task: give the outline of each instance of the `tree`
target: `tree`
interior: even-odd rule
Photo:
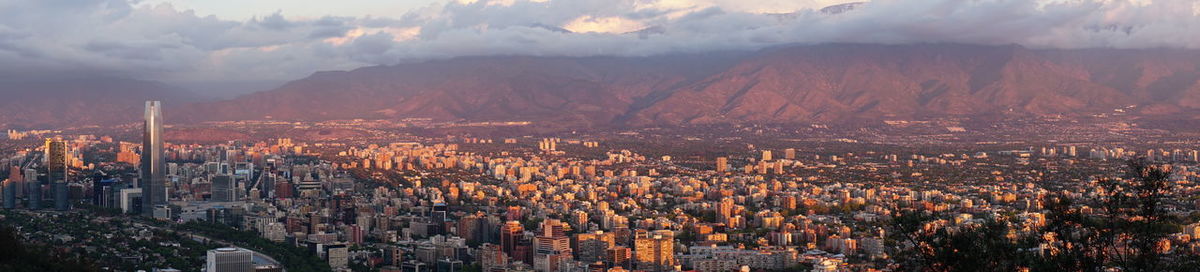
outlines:
[[[4,245],[5,250],[0,250],[0,271],[24,272],[47,271],[101,271],[94,264],[85,262],[76,257],[65,254],[57,254],[48,248],[23,242],[12,229],[5,227],[0,230],[0,245]]]
[[[1170,181],[1171,165],[1154,165],[1143,159],[1128,160],[1126,177],[1101,179],[1095,182],[1092,196],[1079,198],[1055,189],[1044,199],[1045,225],[1030,226],[1005,215],[984,219],[983,223],[949,226],[937,214],[914,212],[903,213],[893,219],[889,241],[897,270],[908,271],[1015,271],[1028,269],[1034,271],[1191,271],[1200,264],[1196,252],[1189,252],[1185,249],[1167,250],[1170,235],[1176,232],[1187,218],[1169,213],[1167,207],[1178,202]]]
[[[945,227],[935,227],[941,223],[931,215],[918,212],[910,212],[899,215],[894,221],[892,230],[893,250],[892,255],[897,262],[897,270],[904,271],[1017,271],[1024,266],[1024,261],[1029,259],[1030,252],[1023,250],[1030,243],[1022,237],[1010,235],[1010,221],[1000,218],[990,218],[978,224],[970,223],[959,226]]]
[[[1159,246],[1169,242],[1169,235],[1178,231],[1186,218],[1169,213],[1164,207],[1177,201],[1170,178],[1172,165],[1156,165],[1144,159],[1135,159],[1127,162],[1128,168],[1124,179],[1107,178],[1097,181],[1096,198],[1075,200],[1062,193],[1055,193],[1048,200],[1047,226],[1042,230],[1057,237],[1051,244],[1051,254],[1036,264],[1040,267],[1066,271],[1093,271],[1113,268],[1125,271],[1187,271],[1196,264],[1193,254],[1170,252]]]

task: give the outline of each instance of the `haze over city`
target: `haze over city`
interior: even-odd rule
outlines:
[[[0,171],[0,271],[461,271],[614,272],[637,271],[1196,271],[1200,261],[1200,147],[1200,2],[1189,0],[375,0],[0,0]]]

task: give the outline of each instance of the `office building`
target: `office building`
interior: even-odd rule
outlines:
[[[118,206],[122,211],[124,213],[141,213],[143,201],[142,200],[142,188],[127,188],[119,190]]]
[[[500,244],[503,252],[511,257],[515,257],[514,254],[516,246],[524,237],[524,227],[517,221],[509,221],[501,227],[500,234]]]
[[[55,209],[61,211],[67,210],[69,206],[67,187],[68,164],[67,159],[67,146],[66,142],[59,138],[45,139],[44,150],[44,164],[46,168],[47,178],[51,188],[51,192]]]
[[[485,243],[480,247],[478,255],[478,261],[483,271],[493,271],[493,269],[502,269],[510,263],[508,257],[502,250],[500,245]]]
[[[93,176],[94,185],[93,183],[93,191],[92,204],[101,207],[112,207],[116,206],[114,199],[114,195],[116,195],[118,188],[118,179],[110,178],[106,175],[102,173],[98,173]]]
[[[615,246],[615,237],[614,233],[607,233],[599,230],[595,232],[575,234],[575,247],[574,251],[580,261],[591,263],[604,260],[607,251]]]
[[[210,201],[215,202],[225,202],[236,201],[236,196],[235,191],[236,183],[231,175],[219,175],[212,178],[211,187],[211,192]]]
[[[324,245],[323,247],[325,251],[325,256],[330,267],[335,269],[344,268],[348,266],[349,256],[348,249],[347,245],[343,244],[333,244],[331,245]]]
[[[10,179],[3,181],[3,205],[4,209],[15,209],[16,205],[16,182]]]
[[[24,173],[23,178],[19,184],[18,182],[18,198],[28,197],[29,191],[33,186],[33,184],[38,182],[39,176],[37,169],[30,168],[28,169],[24,169]]]
[[[36,175],[33,179],[29,179],[25,182],[28,186],[27,193],[28,199],[27,197],[28,202],[26,207],[31,210],[36,210],[41,209],[42,195],[42,189],[41,182]]]
[[[207,264],[205,272],[250,272],[254,271],[254,266],[252,262],[253,252],[245,249],[237,248],[220,248],[207,251]]]
[[[460,260],[441,259],[443,260],[437,260],[436,269],[437,272],[456,272],[463,271],[464,263]]]
[[[25,190],[24,181],[25,179],[20,166],[12,165],[10,169],[8,180],[14,184],[10,185],[15,188],[14,193],[16,197],[14,198],[20,198],[24,197],[24,188]]]
[[[142,190],[142,205],[141,209],[144,216],[153,216],[155,206],[167,204],[167,180],[165,174],[164,143],[162,138],[163,134],[161,107],[160,101],[147,101],[145,106],[143,143],[140,167],[140,182],[139,186]]]
[[[535,270],[541,272],[551,272],[558,271],[564,262],[572,259],[572,251],[569,238],[565,235],[565,227],[563,223],[558,220],[552,219],[548,219],[542,222],[542,229],[541,234],[534,238],[535,253],[533,262]]]

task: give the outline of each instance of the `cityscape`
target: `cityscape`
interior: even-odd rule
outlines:
[[[0,42],[0,158],[0,271],[291,272],[320,271],[438,272],[1007,271],[1200,271],[1200,82],[1200,34],[1200,5],[1186,1],[964,1],[948,0],[806,1],[723,1],[606,0],[348,1],[344,3],[85,0],[55,4],[29,0],[1,4]],[[65,15],[62,26],[30,26],[43,20],[13,11]],[[981,28],[978,34],[955,25]]]

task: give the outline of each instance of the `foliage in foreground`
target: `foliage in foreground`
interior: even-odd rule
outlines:
[[[4,245],[4,249],[0,251],[0,271],[23,272],[62,271],[100,271],[96,266],[65,254],[57,254],[52,249],[42,246],[24,243],[11,228],[0,228],[0,245]]]
[[[1123,179],[1103,179],[1096,184],[1099,188],[1091,198],[1072,198],[1060,190],[1045,197],[1045,224],[1033,225],[1012,216],[1000,215],[985,219],[982,223],[952,226],[937,225],[939,215],[909,211],[894,218],[891,234],[897,270],[904,271],[1193,271],[1200,266],[1200,255],[1186,248],[1168,248],[1163,246],[1171,234],[1178,231],[1178,226],[1186,224],[1189,219],[1170,213],[1166,207],[1178,200],[1169,181],[1170,167],[1163,165],[1153,165],[1144,160],[1128,161],[1128,176]]]

